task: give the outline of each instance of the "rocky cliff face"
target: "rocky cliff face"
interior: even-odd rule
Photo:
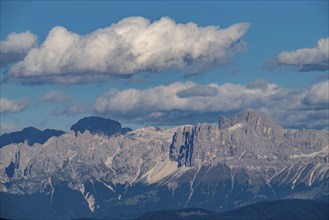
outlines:
[[[224,162],[234,158],[234,161],[244,159],[249,159],[257,161],[263,158],[267,161],[272,159],[281,164],[281,159],[290,158],[304,153],[319,152],[328,146],[328,132],[321,132],[313,130],[283,130],[271,117],[249,110],[241,112],[237,117],[227,118],[220,116],[219,127],[207,124],[198,124],[194,126],[187,126],[177,130],[174,135],[170,150],[170,158],[178,162],[179,166],[189,166],[191,167],[206,163],[220,162]]]
[[[218,128],[212,125],[200,123],[194,126],[187,126],[178,129],[175,133],[173,137],[172,143],[170,147],[170,156],[171,160],[177,161],[179,167],[183,166],[190,167],[196,167],[201,165],[204,163],[211,163],[216,156],[221,150],[217,147],[220,146],[220,133]]]
[[[269,117],[247,109],[235,117],[229,118],[220,117],[219,126],[202,123],[163,130],[151,126],[131,131],[124,135],[107,136],[100,134],[93,134],[88,131],[82,133],[68,132],[61,136],[50,138],[45,144],[34,144],[31,148],[25,144],[11,144],[0,149],[0,191],[1,204],[7,204],[9,200],[16,205],[28,198],[36,203],[48,204],[45,208],[45,216],[51,218],[65,218],[118,216],[133,217],[149,210],[190,207],[208,208],[221,211],[253,202],[271,199],[290,198],[328,199],[329,192],[328,188],[329,172],[328,162],[329,144],[329,133],[311,130],[284,130]],[[0,216],[7,218],[19,217],[8,211],[3,211]],[[62,208],[63,200],[67,201],[68,210]],[[29,208],[20,212],[28,215]],[[2,206],[10,211],[10,207]],[[78,213],[85,213],[81,217]]]

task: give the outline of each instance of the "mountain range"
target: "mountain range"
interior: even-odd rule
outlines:
[[[101,117],[92,116],[90,117],[85,117],[80,120],[75,124],[71,126],[70,130],[82,133],[87,130],[92,134],[101,134],[109,136],[121,134],[125,134],[133,130],[128,127],[122,128],[120,123],[114,120],[101,118]],[[0,147],[2,147],[14,143],[22,143],[26,142],[27,144],[31,146],[36,143],[44,144],[49,138],[53,137],[57,137],[65,133],[64,131],[52,129],[46,129],[43,131],[33,127],[28,127],[20,131],[10,133],[6,133],[0,136]]]
[[[53,136],[43,143],[34,143],[31,147],[28,142],[19,143],[13,142],[0,149],[0,184],[1,218],[59,219],[94,218],[121,219],[136,218],[147,212],[154,211],[197,207],[203,209],[221,212],[262,201],[285,199],[306,199],[328,202],[329,194],[329,154],[329,132],[303,129],[291,130],[282,128],[269,116],[250,110],[246,110],[233,117],[219,117],[219,125],[200,123],[193,125],[185,125],[167,129],[148,127],[133,130],[121,128],[121,123],[97,117],[86,118],[71,127],[71,130],[57,137]]]

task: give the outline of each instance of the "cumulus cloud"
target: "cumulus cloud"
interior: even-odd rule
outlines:
[[[326,120],[323,112],[327,112],[328,117],[328,109],[310,109],[305,100],[311,101],[309,97],[313,97],[312,101],[319,105],[328,105],[328,99],[322,97],[326,91],[322,89],[329,81],[325,81],[314,85],[310,88],[298,89],[287,89],[271,83],[259,82],[247,86],[239,84],[226,83],[222,85],[214,83],[206,85],[201,85],[191,82],[182,83],[178,82],[147,89],[133,89],[119,90],[113,89],[99,97],[95,104],[95,109],[97,114],[137,123],[146,123],[160,125],[177,125],[177,123],[194,123],[199,121],[216,122],[219,114],[224,114],[236,112],[249,108],[253,108],[257,110],[271,114],[278,119],[280,123],[286,127],[297,127],[301,125],[310,128],[322,128],[327,126]],[[314,117],[314,111],[322,111],[322,117]],[[198,88],[202,88],[200,93],[196,92]],[[302,118],[305,121],[297,121]]]
[[[24,60],[16,64],[9,70],[7,80],[13,79],[27,83],[80,83],[105,80],[114,77],[131,77],[134,73],[145,72],[157,72],[170,69],[176,69],[184,71],[189,75],[199,73],[209,68],[228,64],[234,55],[246,49],[245,43],[241,40],[249,28],[250,23],[238,23],[223,29],[216,26],[201,27],[191,22],[184,24],[177,23],[171,18],[165,17],[153,22],[142,17],[129,17],[102,29],[97,30],[83,36],[72,32],[61,26],[54,27],[49,33],[42,45],[29,51]]]
[[[18,33],[10,33],[4,41],[0,41],[0,51],[1,69],[10,63],[16,62],[22,60],[28,52],[28,51],[37,46],[37,41],[38,39],[36,35],[27,31],[26,32]]]
[[[242,85],[227,83],[221,86],[214,83],[203,86],[190,82],[184,83],[176,82],[169,85],[156,87],[144,90],[130,89],[121,91],[113,89],[97,99],[96,106],[96,112],[106,112],[123,117],[129,117],[136,118],[140,117],[144,118],[165,115],[171,114],[172,111],[177,111],[198,113],[211,112],[217,113],[221,111],[230,111],[237,110],[244,107],[249,103],[255,103],[261,101],[263,97],[269,96],[273,93],[277,94],[281,92],[281,88],[274,84],[270,84],[268,89],[249,89]],[[216,90],[217,95],[205,96],[187,96],[181,97],[180,94],[188,91],[192,91],[197,87],[206,87],[212,90]]]
[[[319,40],[314,48],[306,48],[300,49],[293,51],[285,51],[279,54],[275,62],[273,62],[277,65],[282,66],[294,67],[297,71],[305,72],[310,71],[329,71],[329,38],[324,38]]]
[[[199,85],[177,92],[177,94],[176,95],[181,98],[185,98],[197,96],[205,97],[208,96],[215,96],[218,94],[218,90],[216,88],[208,86]]]
[[[28,107],[29,104],[27,100],[9,100],[5,98],[0,98],[0,112],[1,114],[12,113],[20,112],[24,110]]]
[[[39,101],[42,102],[68,102],[72,100],[72,98],[71,97],[66,95],[59,91],[53,90],[51,90],[49,91],[39,98]]]
[[[303,101],[304,101],[304,104],[313,108],[315,107],[319,107],[327,109],[329,109],[329,82],[328,80],[316,84],[311,87],[307,93],[307,94]]]

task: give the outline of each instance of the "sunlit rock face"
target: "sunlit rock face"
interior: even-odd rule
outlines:
[[[270,117],[247,109],[234,117],[219,117],[219,126],[203,123],[182,126],[165,130],[153,127],[146,127],[122,134],[119,130],[113,135],[108,136],[103,133],[92,133],[87,129],[82,133],[78,131],[70,131],[58,137],[53,137],[43,144],[36,144],[29,146],[25,143],[7,145],[0,149],[0,181],[1,214],[2,218],[36,217],[29,210],[42,208],[43,218],[118,217],[116,216],[135,217],[149,210],[195,207],[212,209],[221,211],[257,201],[287,198],[328,199],[329,162],[329,133],[312,130],[284,130]],[[12,207],[25,203],[20,213],[14,212]]]

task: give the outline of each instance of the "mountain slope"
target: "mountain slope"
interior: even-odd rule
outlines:
[[[292,199],[290,200],[282,200],[261,202],[241,207],[227,212],[219,213],[202,209],[184,209],[180,210],[158,211],[144,214],[137,220],[149,220],[153,219],[164,220],[203,220],[217,219],[230,220],[239,220],[252,219],[265,220],[269,219],[274,220],[290,219],[307,220],[325,220],[329,218],[329,203],[321,202],[310,200],[302,200]]]
[[[109,136],[99,133],[94,134],[87,130],[83,133],[70,131],[56,138],[52,138],[43,144],[35,144],[32,149],[25,144],[8,145],[0,149],[0,181],[1,203],[7,205],[9,200],[14,204],[20,204],[27,196],[34,205],[41,202],[48,207],[43,214],[45,218],[58,218],[58,216],[73,218],[81,217],[79,213],[87,213],[82,217],[107,218],[134,218],[148,211],[164,209],[174,209],[194,207],[223,211],[260,201],[289,198],[318,199],[327,201],[329,193],[328,183],[329,179],[328,155],[329,149],[328,145],[329,133],[312,130],[284,130],[269,117],[250,110],[247,110],[232,118],[222,118],[219,127],[203,123],[182,126],[165,130],[152,127],[147,127],[131,131],[124,135],[120,134],[118,129],[115,135]],[[30,207],[28,203],[20,213],[4,212],[0,217],[17,218],[30,215]],[[59,205],[62,200],[74,208],[66,209]],[[48,196],[48,203],[43,199]]]
[[[291,200],[287,200],[269,201],[261,202],[243,207],[237,209],[232,211],[221,213],[219,214],[220,218],[225,219],[242,219],[242,215],[246,219],[275,219],[279,220],[284,219],[297,219],[301,220],[303,219],[307,220],[318,219],[324,220],[329,218],[329,203],[309,200],[299,200],[293,199]]]

